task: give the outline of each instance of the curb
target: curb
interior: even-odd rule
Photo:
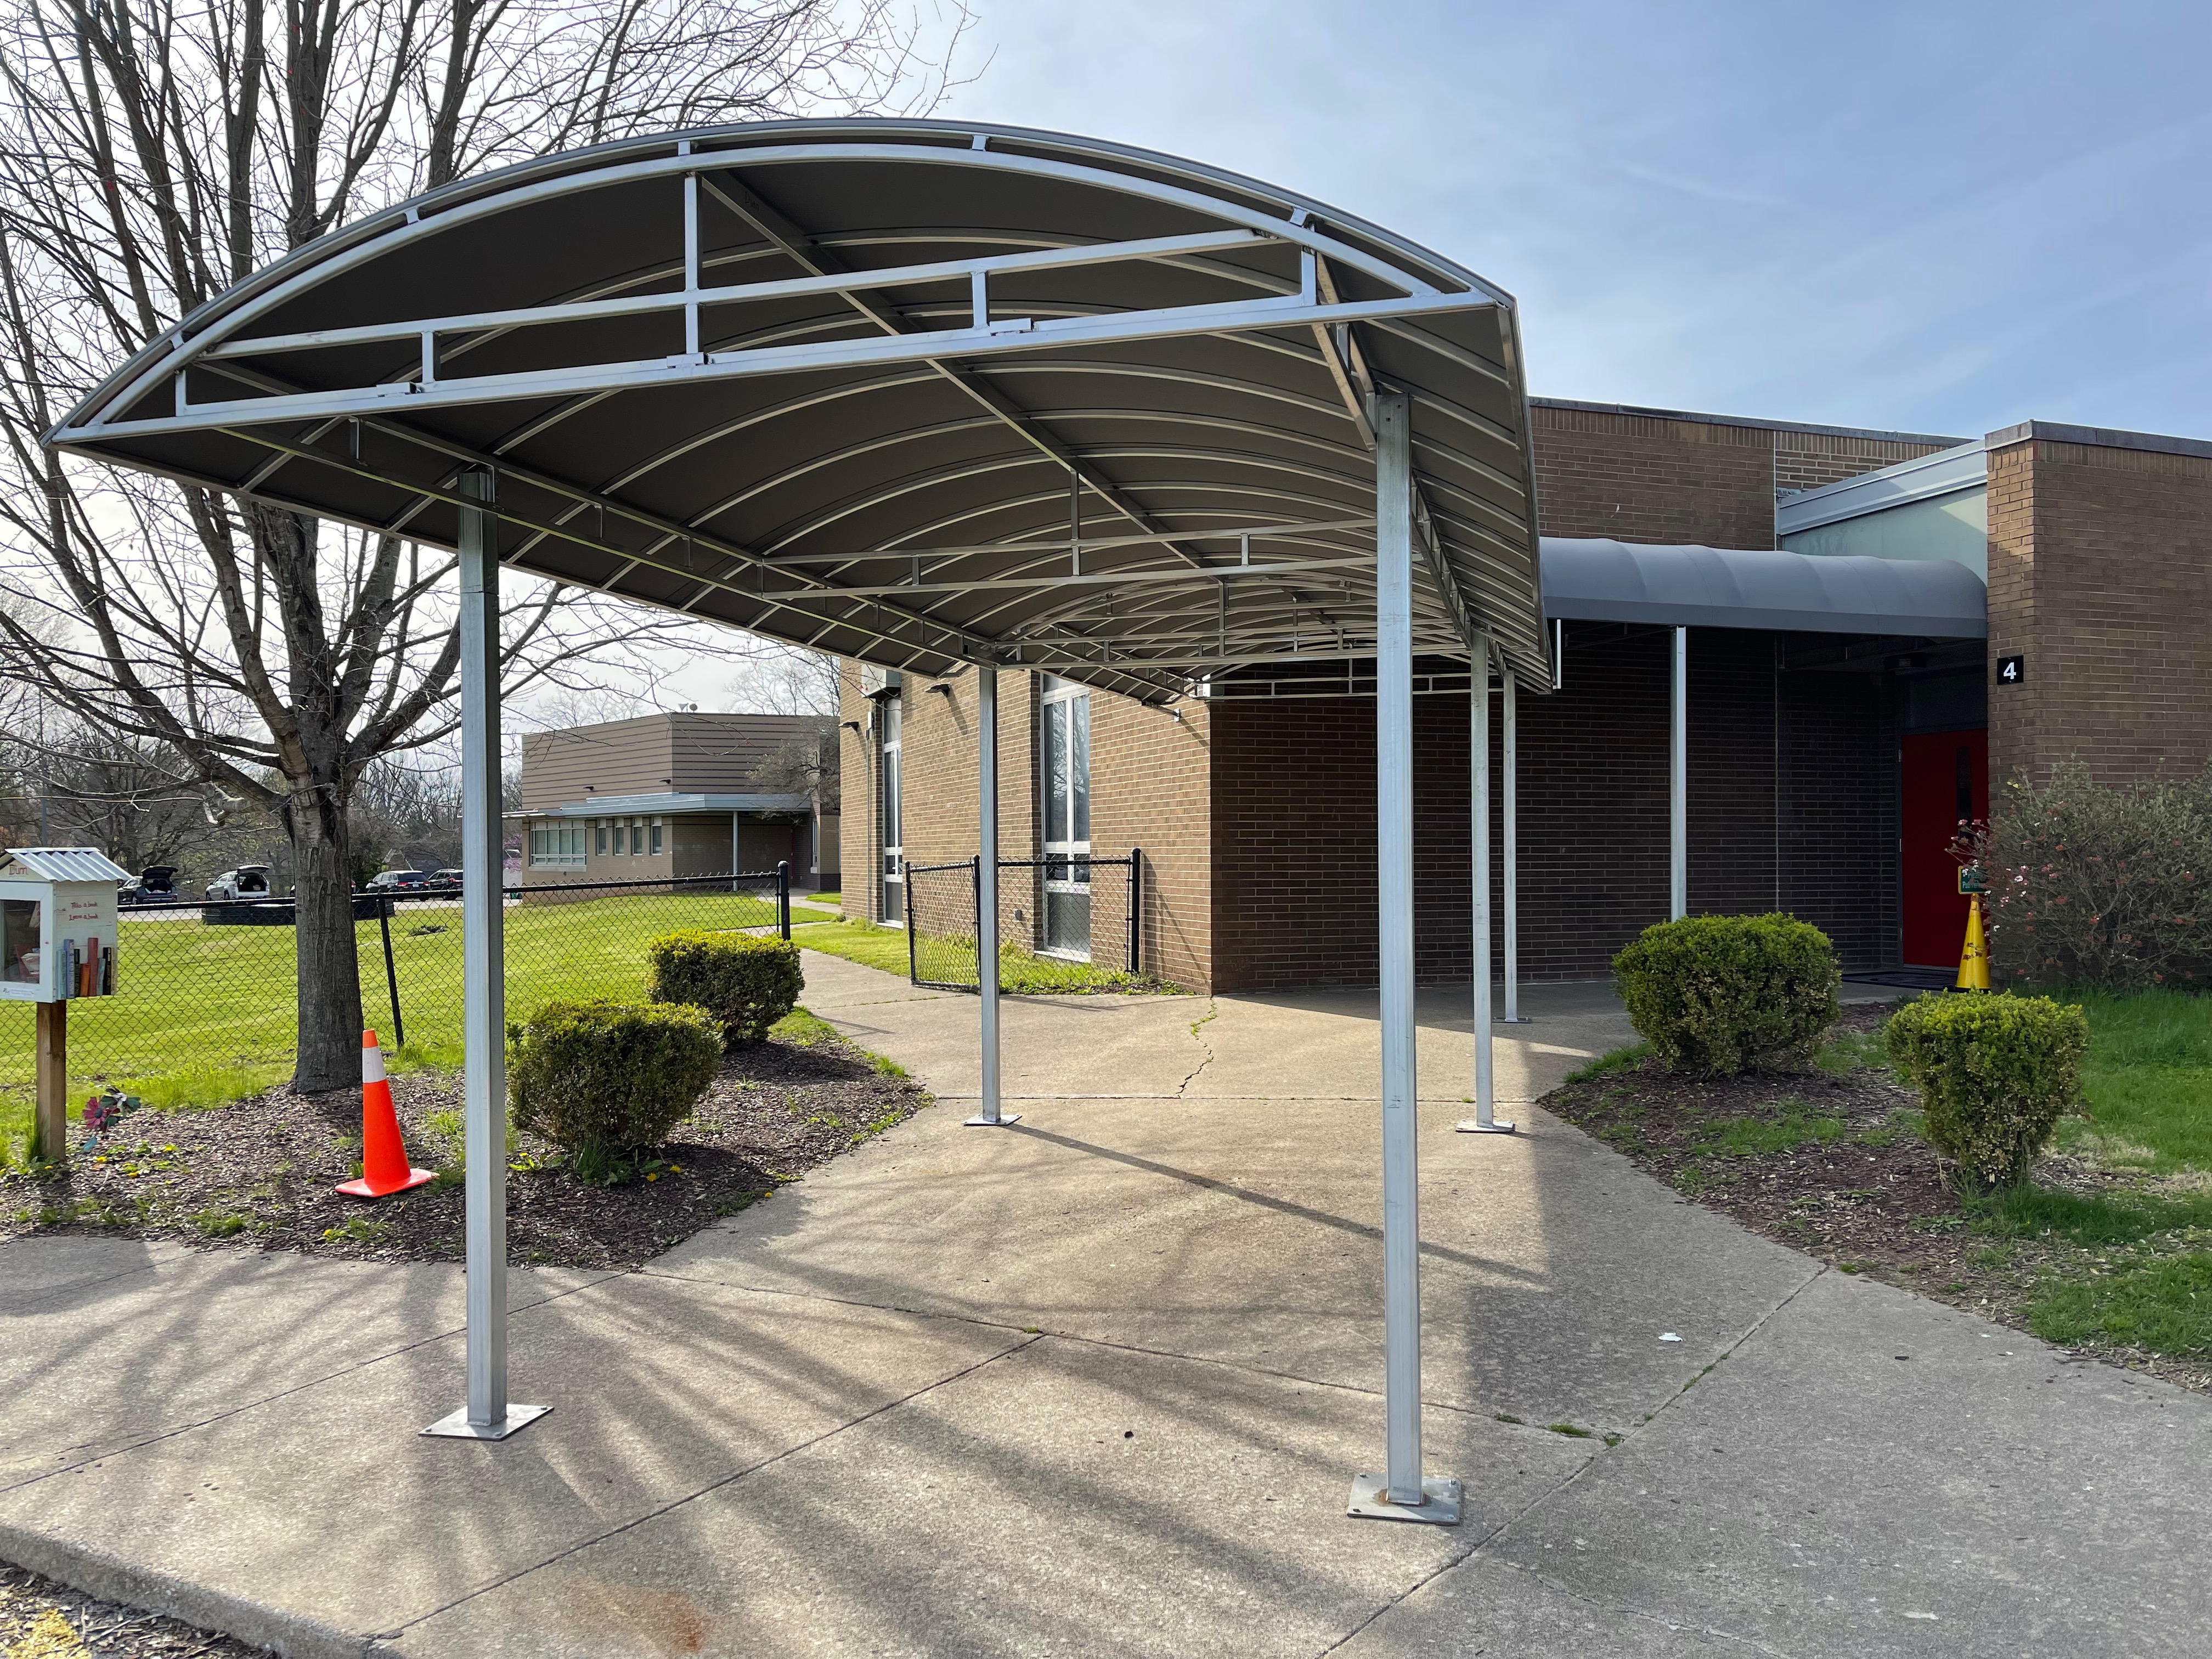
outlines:
[[[369,1659],[380,1650],[372,1637],[344,1632],[295,1613],[128,1563],[113,1555],[0,1521],[0,1559],[48,1577],[76,1590],[148,1612],[156,1613],[274,1651],[284,1659]]]

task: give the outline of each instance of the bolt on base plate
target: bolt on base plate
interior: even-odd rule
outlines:
[[[483,1425],[471,1424],[465,1407],[432,1424],[419,1432],[423,1436],[490,1441],[502,1440],[550,1412],[551,1407],[509,1403],[507,1418],[497,1423]]]
[[[1388,1477],[1380,1474],[1362,1473],[1354,1477],[1347,1513],[1351,1516],[1449,1525],[1460,1523],[1462,1489],[1460,1480],[1442,1477],[1425,1477],[1422,1483],[1425,1500],[1419,1505],[1395,1503],[1388,1498]]]
[[[1006,1114],[994,1119],[987,1117],[978,1114],[963,1120],[963,1127],[1001,1127],[1016,1123],[1021,1121],[1021,1114]]]

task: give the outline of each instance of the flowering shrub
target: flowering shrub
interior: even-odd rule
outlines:
[[[1954,856],[1982,865],[1987,882],[1990,950],[1996,982],[2099,985],[2121,988],[2212,982],[2212,773],[2185,782],[2157,782],[2113,788],[2096,785],[2084,766],[2060,767],[2045,787],[2010,783],[1990,823],[1962,826]]]

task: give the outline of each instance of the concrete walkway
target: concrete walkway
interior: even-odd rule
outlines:
[[[302,1652],[428,1656],[951,1655],[2198,1655],[2212,1626],[2212,1401],[2096,1365],[2065,1364],[2029,1339],[1818,1265],[1677,1199],[1606,1150],[1523,1104],[1513,1139],[1453,1135],[1468,1083],[1463,994],[1421,1006],[1428,1466],[1468,1483],[1468,1519],[1456,1529],[1352,1522],[1342,1514],[1350,1474],[1381,1455],[1381,1325],[1372,995],[1011,1000],[1006,1008],[1014,1129],[965,1130],[975,1006],[810,952],[808,1005],[931,1082],[946,1103],[633,1274],[514,1273],[515,1393],[556,1412],[499,1447],[418,1438],[461,1390],[459,1273],[62,1238],[0,1247],[0,1556]],[[1499,1066],[1500,1098],[1526,1100],[1627,1033],[1600,988],[1536,991]]]

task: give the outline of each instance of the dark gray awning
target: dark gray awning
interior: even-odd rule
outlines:
[[[1778,551],[1631,544],[1609,539],[1544,538],[1541,543],[1542,592],[1547,618],[1820,632],[1960,638],[1987,637],[1986,589],[1974,573],[1953,561],[1908,561],[1857,556],[1819,556]]]

